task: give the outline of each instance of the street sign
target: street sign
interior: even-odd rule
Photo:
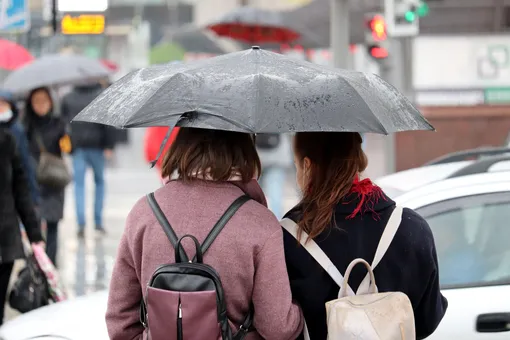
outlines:
[[[30,13],[29,9],[28,0],[0,0],[0,31],[28,31],[30,28]]]
[[[62,34],[69,35],[96,35],[103,34],[105,30],[105,14],[85,14],[74,16],[67,14],[61,19],[61,28]]]

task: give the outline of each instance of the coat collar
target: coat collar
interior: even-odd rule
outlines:
[[[197,174],[197,181],[204,183],[223,185],[233,185],[237,187],[242,190],[245,194],[249,196],[254,200],[266,207],[267,207],[267,201],[263,191],[256,179],[253,179],[248,182],[243,182],[240,176],[236,175],[231,176],[228,181],[224,182],[218,182],[211,179],[207,175]],[[166,183],[179,180],[179,174],[175,170],[171,177],[164,180],[165,184]]]

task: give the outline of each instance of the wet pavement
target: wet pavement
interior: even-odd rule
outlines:
[[[77,238],[77,226],[75,217],[74,200],[72,188],[68,191],[64,220],[60,226],[60,245],[58,262],[61,276],[68,290],[70,296],[79,296],[100,290],[107,289],[116,253],[117,246],[123,231],[126,217],[134,204],[147,193],[156,189],[161,185],[156,174],[146,168],[134,171],[120,168],[107,170],[107,194],[104,215],[104,224],[108,234],[99,237],[95,232],[92,219],[93,213],[93,181],[92,176],[88,177],[86,194],[89,222],[83,239]]]

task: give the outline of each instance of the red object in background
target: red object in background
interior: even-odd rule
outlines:
[[[144,147],[145,157],[146,161],[149,163],[155,160],[160,150],[161,146],[168,131],[170,127],[150,127],[146,129],[145,138],[145,143]],[[172,132],[161,156],[156,163],[156,166],[160,172],[161,170],[162,162],[168,150],[175,139],[180,128],[176,127],[177,128],[173,128]]]
[[[215,32],[218,36],[231,38],[238,41],[242,41],[250,44],[265,43],[288,43],[300,38],[300,34],[288,28],[249,24],[239,23],[219,23],[208,26],[209,29]]]
[[[387,49],[383,47],[377,46],[371,46],[369,49],[370,54],[373,58],[378,59],[383,59],[387,58],[389,54]]]
[[[119,68],[119,67],[115,62],[108,60],[104,59],[100,59],[101,63],[110,70],[114,72],[117,72]]]
[[[0,39],[0,69],[11,71],[15,70],[24,65],[34,60],[34,58],[27,49],[20,45],[8,40]]]

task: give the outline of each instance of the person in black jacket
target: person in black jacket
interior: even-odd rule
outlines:
[[[383,231],[396,204],[368,179],[359,180],[359,174],[367,167],[367,159],[362,149],[362,139],[359,133],[319,133],[297,133],[294,139],[294,155],[297,172],[297,182],[303,193],[302,201],[285,216],[298,224],[298,236],[304,232],[317,243],[341,273],[344,274],[349,264],[356,258],[362,258],[371,264]],[[403,212],[402,221],[396,234],[386,253],[374,271],[376,282],[380,292],[400,291],[408,296],[413,306],[417,338],[422,339],[432,334],[440,323],[447,309],[447,301],[440,293],[438,265],[434,238],[426,220],[407,207]],[[340,288],[328,274],[297,241],[290,233],[284,230],[284,243],[287,263],[293,297],[302,307],[311,340],[327,340],[326,302],[337,299]],[[349,285],[356,292],[367,272],[362,266],[356,266],[351,274]]]
[[[116,138],[116,132],[114,128],[99,124],[83,122],[73,122],[71,125],[71,143],[73,146],[73,159],[76,209],[78,228],[78,236],[83,237],[86,224],[85,211],[85,176],[88,166],[94,171],[95,191],[94,216],[96,230],[101,234],[105,232],[102,213],[104,204],[105,188],[104,174],[105,168],[105,160],[111,158]],[[62,113],[64,118],[69,122],[90,103],[103,91],[103,86],[99,83],[96,84],[76,86],[73,90],[64,97],[62,101]]]
[[[0,114],[3,113],[5,118],[0,120],[0,127],[8,127],[15,138],[17,143],[18,153],[20,155],[24,169],[28,179],[33,202],[37,207],[40,203],[40,196],[35,171],[34,165],[31,159],[26,132],[23,126],[18,119],[19,117],[19,111],[17,107],[12,94],[6,91],[0,90]]]
[[[29,95],[25,104],[25,123],[30,150],[32,156],[35,163],[39,163],[41,152],[45,151],[55,156],[62,158],[63,140],[67,137],[66,123],[56,116],[55,102],[50,90],[46,88],[39,88],[32,91]],[[42,218],[46,222],[47,230],[47,246],[46,251],[51,261],[57,266],[58,234],[58,224],[63,217],[65,198],[65,189],[56,189],[40,185],[39,187],[41,195],[40,213]],[[63,150],[67,152],[70,150]]]
[[[17,150],[15,138],[6,127],[0,128],[0,325],[3,323],[5,302],[9,281],[15,260],[20,259],[25,257],[22,241],[22,237],[18,217],[23,222],[28,238],[31,243],[41,243],[43,240],[39,222],[31,198],[30,191],[23,164]],[[0,113],[0,121],[2,118],[2,113]]]

